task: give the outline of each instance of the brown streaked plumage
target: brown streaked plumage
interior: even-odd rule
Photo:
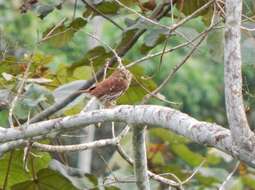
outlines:
[[[119,67],[121,68],[117,68],[109,77],[102,81],[97,84],[93,87],[87,90],[82,91],[96,97],[97,98],[104,104],[109,103],[119,98],[128,88],[130,84],[132,79],[132,75],[128,70],[123,67]]]

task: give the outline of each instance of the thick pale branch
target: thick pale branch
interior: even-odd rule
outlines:
[[[235,151],[240,153],[242,146],[253,151],[254,147],[255,139],[254,135],[250,129],[247,120],[243,102],[242,87],[241,57],[240,44],[241,33],[240,32],[241,21],[242,7],[242,1],[238,0],[226,0],[226,5],[225,3],[226,11],[225,39],[225,47],[224,54],[225,52],[224,63],[224,73],[225,89],[225,93],[226,107],[228,120],[235,146]]]
[[[55,119],[15,128],[1,129],[0,132],[0,143],[22,139],[26,139],[38,136],[43,136],[53,132],[68,130],[72,130],[87,125],[100,122],[111,121],[120,121],[132,124],[153,125],[159,126],[170,129],[176,133],[189,138],[195,142],[206,145],[215,147],[236,157],[251,165],[255,166],[255,145],[252,150],[243,148],[241,153],[233,151],[232,139],[229,130],[213,123],[202,122],[174,109],[160,106],[147,105],[135,106],[118,106],[112,109],[106,109],[91,111],[78,115]]]
[[[145,128],[140,126],[135,126],[133,132],[133,140],[134,160],[134,172],[136,177],[136,181],[137,187],[139,190],[148,190],[150,189],[150,185],[147,170],[148,170],[147,165],[146,147],[145,140]]]

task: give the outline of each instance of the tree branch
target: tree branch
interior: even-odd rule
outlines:
[[[118,28],[123,31],[124,29],[117,23],[109,17],[99,10],[92,4],[89,2],[85,0],[81,0],[81,1],[96,13],[103,17],[104,18],[109,21]]]
[[[225,95],[226,108],[228,121],[231,130],[231,134],[233,138],[234,148],[238,155],[242,151],[242,147],[244,147],[248,150],[253,151],[255,141],[255,137],[249,126],[244,108],[242,90],[241,54],[240,47],[240,43],[241,35],[240,31],[241,21],[242,5],[242,1],[238,0],[226,0],[226,20],[225,31],[224,68]]]
[[[75,151],[80,151],[90,149],[107,146],[108,145],[117,145],[122,138],[127,134],[129,128],[127,127],[120,133],[118,137],[113,138],[109,139],[103,139],[91,142],[84,143],[80,144],[70,145],[53,145],[43,144],[35,142],[32,145],[32,146],[37,148],[42,151],[53,152],[63,152],[70,151],[68,152]]]
[[[200,144],[215,147],[241,160],[254,167],[255,167],[255,144],[252,149],[246,147],[242,147],[242,151],[238,152],[233,151],[232,142],[230,131],[214,123],[202,122],[195,119],[181,112],[171,108],[159,106],[150,105],[128,106],[124,105],[122,106],[118,106],[112,109],[108,109],[96,110],[83,113],[83,114],[60,118],[50,120],[23,126],[15,128],[0,128],[0,141],[1,143],[23,139],[27,139],[38,136],[45,136],[50,133],[76,129],[94,123],[110,121],[121,121],[130,124],[142,125],[159,126],[166,128],[176,133],[184,136]]]
[[[134,161],[134,168],[136,180],[137,188],[140,190],[149,190],[150,188],[149,180],[147,170],[148,170],[147,165],[146,147],[145,140],[145,127],[140,126],[136,126],[133,130],[133,141]]]
[[[176,187],[174,188],[179,189],[179,185],[180,186],[182,185],[170,179],[165,178],[152,172],[148,170],[147,171],[149,176],[153,179],[157,181],[168,185],[171,186]],[[117,144],[117,150],[121,157],[125,160],[132,166],[134,165],[134,162],[124,150],[120,145],[121,144]]]

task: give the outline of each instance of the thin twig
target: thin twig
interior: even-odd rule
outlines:
[[[166,48],[165,53],[169,53],[178,49],[182,48],[191,44],[192,43],[193,43],[203,35],[208,32],[208,29],[204,31],[199,34],[191,40],[187,42],[183,43],[172,48],[167,49]],[[126,68],[132,67],[133,66],[139,63],[143,62],[147,60],[155,57],[161,55],[163,51],[160,51],[152,54],[150,54],[139,59],[130,63],[127,66],[126,64]],[[215,26],[220,23],[218,23],[213,26]]]
[[[238,161],[235,166],[231,173],[229,174],[220,187],[219,190],[224,190],[225,188],[224,187],[227,183],[232,177],[238,168],[240,164],[240,161]]]
[[[96,36],[88,32],[86,32],[86,34],[96,40],[104,45],[113,52],[114,56],[116,57],[117,61],[119,64],[119,65],[123,66],[122,61],[120,57],[116,51],[115,49],[114,49],[109,45],[105,42],[100,39]]]
[[[52,35],[52,34],[56,29],[57,28],[61,26],[62,24],[63,26],[63,24],[67,19],[68,18],[65,18],[61,19],[48,33],[37,43],[40,43],[50,38],[55,36],[56,35],[62,34],[60,33],[59,33]],[[63,31],[61,32],[65,32],[67,31]]]
[[[204,31],[202,36],[200,40],[198,42],[191,50],[186,56],[183,60],[183,61],[176,65],[174,67],[170,72],[163,82],[152,92],[151,93],[146,95],[142,101],[142,103],[145,103],[152,95],[150,94],[157,94],[160,90],[161,89],[165,86],[174,75],[186,62],[193,54],[195,51],[204,40],[207,36],[210,31],[212,30],[213,26],[215,26],[214,22],[215,18],[215,11],[214,9],[214,13],[211,20],[211,24],[208,29]]]
[[[40,151],[55,152],[68,152],[81,151],[94,148],[102,147],[110,145],[114,145],[117,143],[118,139],[117,138],[114,138],[110,139],[103,139],[91,142],[79,144],[71,145],[51,145],[43,144],[36,142],[33,143],[32,146],[40,150]]]
[[[115,123],[114,122],[110,122],[112,123],[111,130],[112,128],[112,137],[115,138],[116,138],[115,131]]]
[[[109,21],[118,28],[123,31],[124,29],[117,23],[109,17],[96,8],[94,5],[85,0],[80,0],[95,12],[100,15],[104,18]]]
[[[129,11],[133,13],[143,19],[150,23],[165,29],[169,29],[169,27],[165,25],[161,24],[160,23],[153,20],[149,18],[144,16],[133,9],[130,8],[118,0],[113,0],[116,2],[121,6],[123,7]]]
[[[6,190],[8,183],[8,179],[10,171],[12,159],[13,159],[14,151],[13,149],[10,153],[10,156],[8,162],[6,174],[4,180],[3,186],[2,189],[5,190]]]
[[[180,186],[181,185],[172,180],[162,177],[161,176],[154,173],[148,170],[148,175],[155,180],[168,185],[176,187]],[[124,160],[126,160],[132,167],[133,165],[133,161],[129,156],[124,150],[119,143],[118,145],[117,143],[117,150],[118,152]]]
[[[172,105],[180,105],[180,103],[176,103],[176,102],[169,101],[163,98],[159,95],[158,94],[154,94],[148,89],[138,80],[136,76],[133,76],[133,79],[138,83],[141,88],[142,88],[149,94],[153,97],[165,103]]]
[[[190,57],[203,41],[206,37],[207,36],[205,33],[196,45],[183,60],[183,61],[176,65],[174,67],[169,73],[167,77],[165,79],[154,91],[149,94],[146,95],[143,100],[142,103],[146,102],[152,95],[150,94],[154,94],[154,95],[158,93],[170,80],[175,74],[186,62]]]
[[[124,4],[122,3],[118,0],[113,0],[116,2],[121,6],[145,20],[150,23],[165,29],[169,30],[169,33],[173,32],[175,30],[182,25],[191,19],[199,13],[209,7],[215,0],[212,0],[208,2],[201,7],[195,11],[190,15],[186,17],[182,20],[176,24],[175,24],[171,26],[170,27],[159,23],[149,18],[144,16],[133,9],[132,9],[128,7]]]
[[[109,145],[115,145],[128,133],[129,129],[129,127],[126,127],[117,137],[109,139],[104,139],[86,143],[81,144],[69,145],[49,145],[43,144],[36,142],[33,143],[32,146],[37,148],[42,151],[53,152],[57,152],[76,151],[80,151],[94,148],[103,147]]]
[[[204,159],[200,164],[193,172],[190,176],[183,181],[182,182],[181,184],[184,185],[185,184],[193,178],[199,170],[204,164],[206,161],[206,159]]]
[[[13,113],[16,103],[17,102],[19,97],[21,94],[29,74],[29,70],[31,65],[33,61],[32,60],[32,56],[31,54],[31,59],[28,63],[26,67],[26,71],[25,69],[23,80],[22,79],[16,95],[11,103],[9,113],[9,123],[10,127],[15,127],[13,121],[12,116],[13,118]]]
[[[78,0],[75,0],[74,5],[73,13],[72,20],[74,20],[76,16],[77,6]]]

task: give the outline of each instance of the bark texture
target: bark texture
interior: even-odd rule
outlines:
[[[136,183],[139,190],[149,190],[150,188],[149,180],[147,170],[148,172],[147,163],[146,147],[145,140],[145,128],[141,126],[135,126],[133,130],[133,139],[134,159],[134,167],[136,179]]]
[[[236,154],[242,154],[243,148],[249,151],[253,151],[254,147],[255,139],[253,132],[250,130],[245,111],[244,107],[242,91],[242,71],[241,66],[242,66],[240,46],[241,33],[240,30],[241,23],[242,5],[242,0],[226,0],[226,14],[225,37],[224,64],[225,95],[225,99],[227,115],[229,125],[233,139],[233,149]]]
[[[123,106],[118,106],[112,109],[105,109],[86,112],[78,115],[55,119],[36,123],[15,128],[0,128],[0,143],[18,140],[20,141],[38,136],[45,136],[50,133],[63,131],[66,130],[71,130],[95,123],[109,121],[122,121],[130,124],[154,126],[160,126],[168,129],[178,134],[185,136],[195,142],[208,146],[212,146],[232,155],[249,164],[255,167],[255,146],[252,146],[252,149],[243,147],[241,151],[237,152],[233,151],[233,143],[230,131],[227,129],[214,123],[203,122],[195,119],[186,114],[171,108],[161,106],[147,105],[131,106],[121,105]],[[7,152],[6,144],[2,144],[0,147],[0,156],[2,152],[1,146],[4,146]],[[13,148],[15,143],[11,142]]]

